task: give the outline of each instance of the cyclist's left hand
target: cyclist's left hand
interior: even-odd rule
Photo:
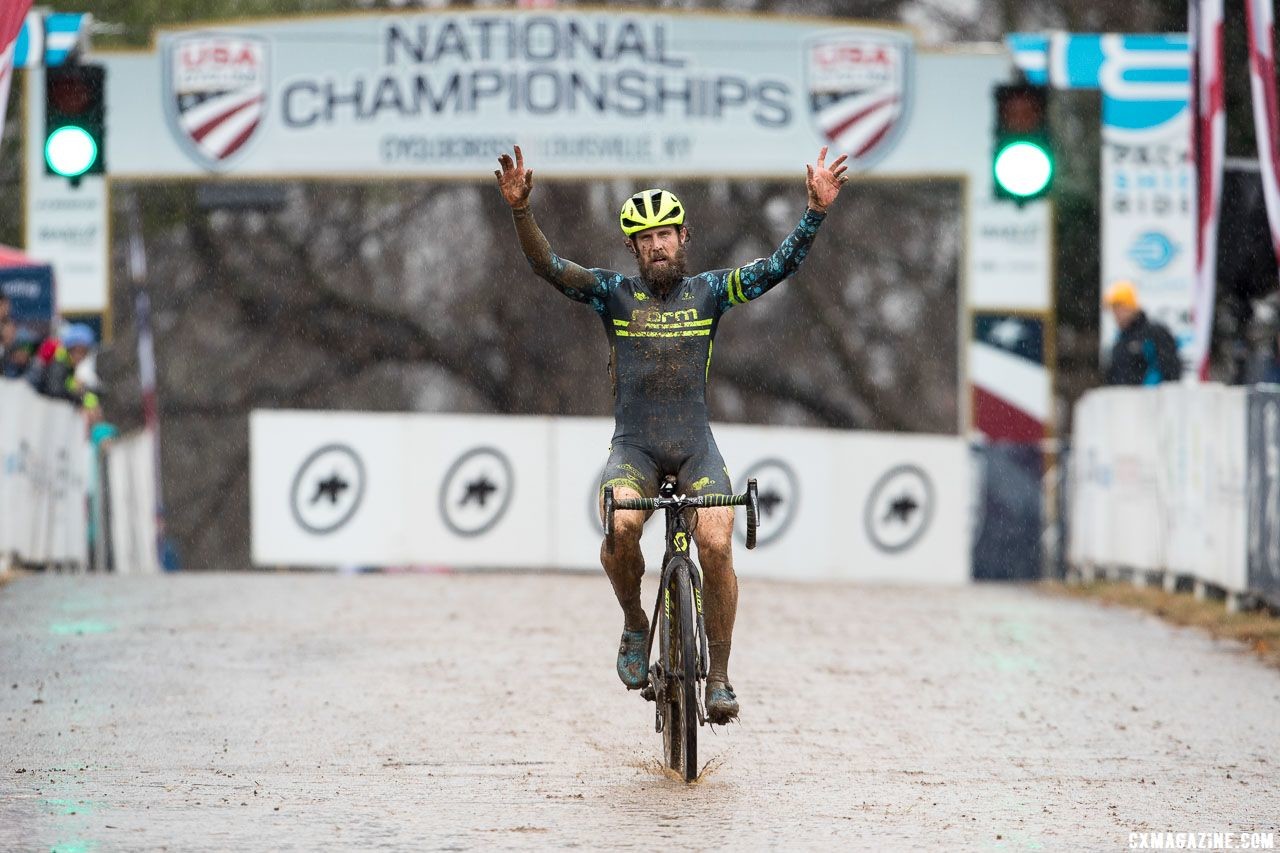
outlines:
[[[828,149],[825,145],[820,152],[816,164],[806,166],[807,174],[808,207],[823,214],[833,202],[844,184],[850,179],[844,174],[848,167],[845,163],[847,156],[843,154],[828,166],[825,162]]]

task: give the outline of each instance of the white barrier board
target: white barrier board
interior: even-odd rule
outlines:
[[[1195,577],[1231,590],[1244,590],[1247,583],[1246,439],[1246,390],[1238,386],[1165,384],[1154,388],[1108,388],[1089,391],[1075,408],[1069,501],[1071,522],[1067,557],[1072,564],[1171,572]]]
[[[83,418],[70,403],[41,396],[22,380],[0,379],[0,554],[12,555],[27,563],[87,564],[87,525],[86,496],[88,449]]]
[[[599,484],[613,427],[609,419],[259,411],[250,416],[253,559],[257,565],[348,565],[600,570]],[[723,425],[713,429],[738,491],[750,476],[759,480],[762,514],[758,548],[747,552],[742,542],[743,514],[740,510],[734,563],[740,576],[915,583],[963,583],[969,579],[968,468],[964,444],[956,438]],[[653,520],[642,541],[648,566],[657,567],[663,552],[661,523]]]
[[[140,431],[111,441],[105,450],[110,512],[112,567],[117,574],[159,574],[162,570],[159,560],[156,516],[157,504],[155,489],[155,441],[152,432]]]

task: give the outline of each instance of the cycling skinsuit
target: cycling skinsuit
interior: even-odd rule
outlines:
[[[808,209],[795,229],[772,255],[735,269],[716,270],[689,277],[673,287],[664,299],[648,289],[640,278],[602,269],[589,269],[596,282],[593,287],[565,287],[553,274],[566,262],[553,257],[548,280],[570,298],[590,305],[602,319],[611,347],[610,368],[615,397],[615,431],[601,485],[626,486],[648,497],[656,496],[663,475],[677,475],[677,492],[688,494],[732,494],[729,475],[709,428],[706,393],[714,336],[721,317],[732,307],[759,297],[795,271],[806,256],[824,215]]]

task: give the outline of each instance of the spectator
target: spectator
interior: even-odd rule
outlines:
[[[7,317],[0,315],[0,364],[3,364],[7,359],[9,353],[17,347],[17,336],[18,328],[16,323],[11,317]]]
[[[1106,383],[1112,385],[1152,385],[1180,379],[1182,368],[1175,339],[1167,327],[1149,319],[1140,306],[1135,285],[1131,282],[1122,280],[1113,284],[1105,294],[1104,305],[1111,309],[1119,328],[1106,374]]]
[[[0,290],[0,324],[11,317],[11,303],[9,297]]]
[[[39,340],[37,335],[25,327],[17,326],[14,348],[5,350],[3,359],[0,359],[0,374],[7,378],[27,378],[32,365],[32,353]]]
[[[1261,383],[1280,384],[1280,331],[1272,331],[1261,355],[1252,366],[1249,376],[1249,381],[1255,383]]]
[[[85,392],[75,377],[76,368],[89,354],[96,341],[93,331],[86,324],[74,323],[65,328],[60,341],[46,341],[40,352],[39,375],[34,377],[36,387],[39,392],[48,396],[70,400],[78,404],[82,403]]]

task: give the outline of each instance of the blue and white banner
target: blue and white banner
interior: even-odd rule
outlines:
[[[15,68],[54,67],[62,65],[87,37],[88,25],[92,17],[87,14],[47,14],[38,12],[28,14],[15,42],[13,62]]]
[[[1100,89],[1102,94],[1102,289],[1121,278],[1134,281],[1147,314],[1169,325],[1178,340],[1184,363],[1196,363],[1191,318],[1195,287],[1195,177],[1191,159],[1191,75],[1187,36],[1180,33],[1141,35],[1057,33],[1049,37],[1016,33],[1006,39],[1016,63],[1032,81],[1042,80],[1059,89]],[[1108,352],[1117,330],[1109,313],[1103,311],[1101,345]],[[1039,77],[1041,64],[1048,72]]]
[[[1012,54],[1015,65],[1023,75],[1028,83],[1035,85],[1046,85],[1048,81],[1048,55],[1050,39],[1048,35],[1035,33],[1014,33],[1006,36],[1006,45]]]

